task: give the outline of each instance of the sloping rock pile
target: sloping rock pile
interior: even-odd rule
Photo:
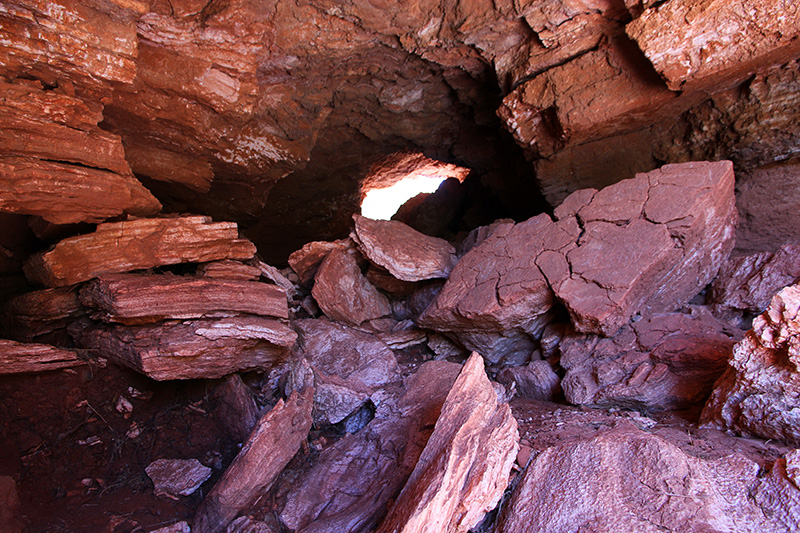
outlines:
[[[349,239],[310,243],[290,256],[291,269],[279,270],[257,260],[253,244],[239,237],[236,225],[198,216],[134,217],[98,225],[95,231],[67,238],[28,259],[24,268],[29,281],[48,287],[12,298],[4,309],[19,341],[6,341],[7,372],[33,372],[104,358],[159,380],[227,378],[216,391],[231,432],[244,442],[238,456],[207,492],[190,527],[194,532],[241,531],[453,531],[675,530],[782,531],[799,528],[795,446],[800,445],[797,394],[797,320],[800,298],[791,244],[774,253],[730,258],[736,221],[732,164],[725,161],[669,165],[600,190],[578,190],[553,212],[518,223],[501,220],[454,243],[421,234],[402,223],[356,217]],[[260,410],[240,375],[255,374],[274,401]],[[181,485],[180,461],[158,463],[159,476]],[[747,333],[740,328],[765,306],[767,294],[784,286]],[[721,433],[719,429],[772,441],[746,440]],[[708,396],[700,427],[694,422]]]

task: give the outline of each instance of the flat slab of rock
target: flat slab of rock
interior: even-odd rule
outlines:
[[[800,446],[800,399],[797,392],[800,387],[800,286],[792,285],[781,290],[771,301],[766,311],[753,320],[753,327],[735,347],[726,372],[717,382],[711,396],[702,413],[701,423],[708,426],[732,430],[741,434],[758,436],[768,439],[774,439]]]
[[[577,437],[545,449],[531,461],[504,507],[495,529],[499,533],[520,533],[532,531],[547,533],[588,530],[612,533],[678,531],[787,532],[786,525],[752,500],[751,492],[760,486],[760,463],[726,448],[699,456],[692,453],[692,446],[682,446],[629,424],[610,429],[589,431],[585,438]]]
[[[800,8],[794,3],[783,3],[778,10],[773,2],[740,0],[721,2],[713,0],[673,0],[657,7],[645,10],[641,16],[627,25],[626,32],[637,43],[656,69],[665,79],[670,89],[677,91],[712,85],[720,80],[745,77],[761,66],[781,63],[795,58],[800,50]]]
[[[168,322],[151,325],[137,326],[106,325],[82,323],[69,329],[77,345],[87,349],[95,350],[97,354],[122,365],[127,366],[157,380],[212,378],[222,377],[233,372],[268,368],[283,360],[295,342],[297,335],[290,327],[276,320],[254,317],[234,317],[215,320],[210,319],[181,322]]]
[[[75,351],[42,344],[17,342],[12,340],[0,339],[0,374],[11,374],[33,372],[39,372],[79,366],[86,364],[83,360],[79,359]]]
[[[387,270],[395,277],[400,280],[412,282],[438,278],[447,278],[457,260],[455,248],[445,240],[425,235],[399,221],[374,220],[358,215],[354,215],[355,227],[354,237],[360,249],[370,261]]]
[[[52,287],[64,286],[84,281],[103,274],[120,273],[166,265],[193,262],[205,262],[222,259],[248,260],[255,254],[255,246],[248,240],[239,238],[237,224],[230,222],[212,222],[209,216],[183,216],[172,218],[152,218],[100,224],[93,233],[68,238],[61,241],[51,250],[32,256],[23,267],[29,281]]]
[[[88,283],[80,292],[80,299],[83,305],[97,310],[91,315],[96,319],[127,324],[142,324],[168,319],[185,319],[228,315],[240,313],[288,319],[288,306],[285,293],[278,286],[258,282],[162,275],[111,274],[102,276]]]
[[[256,281],[260,278],[261,273],[259,268],[239,261],[229,260],[221,260],[219,261],[213,261],[199,266],[197,272],[199,276],[211,278],[230,279],[234,279],[244,281]]]
[[[212,469],[203,465],[196,459],[159,459],[150,464],[145,470],[148,476],[154,482],[154,492],[156,496],[163,495],[175,499],[179,496],[188,496],[195,492],[211,475]]]
[[[704,401],[710,393],[716,380],[725,371],[734,343],[742,336],[738,330],[714,318],[707,309],[693,307],[690,313],[655,314],[621,328],[613,337],[605,338],[594,335],[567,334],[559,343],[560,363],[567,371],[561,383],[568,402],[578,405],[616,407],[651,410],[671,410],[688,408]]]
[[[62,331],[85,313],[79,301],[77,291],[65,288],[58,288],[30,292],[16,296],[7,302],[4,307],[5,317],[8,322],[5,324],[6,334],[16,340],[29,342],[57,331]]]
[[[436,422],[446,398],[461,369],[461,365],[443,361],[432,361],[422,364],[417,371],[406,379],[399,397],[391,395],[378,404],[374,419],[357,433],[345,436],[320,454],[312,468],[297,479],[292,478],[279,492],[285,496],[285,504],[280,514],[280,519],[286,527],[308,533],[325,533],[333,531],[373,531],[385,514],[390,501],[398,495],[415,466]]]
[[[285,402],[281,400],[259,420],[240,452],[202,503],[195,516],[193,527],[194,533],[214,533],[224,530],[229,523],[267,491],[307,438],[312,422],[313,387],[308,387],[301,393],[294,391]]]
[[[330,319],[354,326],[358,326],[364,322],[392,314],[388,298],[376,289],[363,275],[354,257],[346,251],[337,248],[330,251],[320,265],[315,277],[312,294],[320,308]]]
[[[332,242],[322,241],[314,241],[306,244],[300,249],[289,255],[288,262],[290,266],[298,276],[303,284],[310,288],[312,284],[317,271],[322,262],[333,249],[347,249],[347,242],[353,243],[348,239],[345,241],[336,241]]]
[[[483,368],[484,362],[480,355],[473,353],[464,366],[448,395],[432,433],[410,477],[378,531],[382,533],[395,532],[466,532],[478,524],[485,514],[497,505],[508,483],[511,467],[519,448],[519,436],[516,422],[507,403],[500,402]]]

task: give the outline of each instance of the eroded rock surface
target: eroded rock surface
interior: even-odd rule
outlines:
[[[798,342],[798,313],[800,309],[800,287],[793,285],[780,291],[771,301],[767,310],[753,320],[753,327],[735,347],[726,372],[718,381],[710,398],[703,411],[701,422],[709,426],[729,429],[742,434],[753,435],[800,445],[800,401],[796,392],[800,387],[800,346]]]
[[[10,374],[30,372],[38,372],[84,365],[85,361],[79,358],[77,353],[73,350],[58,348],[50,345],[34,343],[23,343],[10,340],[0,339],[0,374]]]

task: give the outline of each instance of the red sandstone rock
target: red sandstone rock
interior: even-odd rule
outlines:
[[[311,417],[313,389],[309,387],[302,394],[295,391],[286,401],[282,400],[259,420],[255,428],[235,459],[202,503],[195,516],[192,530],[198,533],[215,533],[222,530],[240,513],[254,503],[258,497],[268,490],[285,466],[299,450],[301,445],[306,439],[312,423]]]
[[[10,340],[0,339],[0,374],[11,374],[31,372],[38,372],[80,366],[85,364],[74,351],[43,344],[29,343],[22,343]]]
[[[464,366],[446,399],[435,427],[410,477],[378,531],[383,532],[403,531],[408,532],[465,532],[476,526],[485,514],[497,505],[508,483],[511,467],[519,448],[517,424],[508,405],[499,401],[483,369],[483,358],[474,352]]]
[[[441,361],[433,361],[424,364],[412,375],[405,379],[403,394],[398,398],[391,395],[378,405],[374,419],[358,433],[345,436],[320,454],[313,468],[286,488],[286,502],[279,517],[287,528],[313,533],[323,533],[333,531],[363,531],[375,529],[385,513],[390,500],[397,496],[417,463],[447,396],[461,368],[458,364]]]
[[[117,273],[187,262],[202,262],[228,258],[242,260],[251,259],[256,249],[249,241],[238,238],[237,224],[225,222],[212,223],[209,217],[199,216],[185,216],[172,218],[137,219],[121,222],[100,224],[93,233],[67,238],[57,244],[52,250],[32,256],[24,266],[27,278],[34,282],[53,287],[68,285],[87,280],[102,274]]]
[[[62,0],[51,2],[40,2],[29,0],[14,0],[3,4],[0,14],[0,74],[12,77],[24,72],[51,81],[59,79],[62,84],[67,81],[104,93],[109,92],[108,82],[131,82],[136,75],[137,40],[136,19],[147,11],[147,4],[139,1],[117,1],[105,3],[87,3]]]
[[[786,531],[792,531],[800,529],[800,480],[800,451],[792,450],[776,461],[768,474],[762,480],[754,492],[754,501],[764,509],[767,515],[773,517],[776,521],[784,526]]]
[[[744,434],[754,435],[800,445],[800,401],[796,392],[800,387],[800,352],[797,341],[800,330],[798,315],[800,311],[800,287],[793,285],[780,291],[771,301],[767,310],[753,321],[753,327],[735,347],[726,372],[717,382],[714,390],[702,413],[701,422],[707,426],[728,429]]]
[[[740,337],[735,330],[714,319],[706,309],[692,308],[691,313],[656,314],[622,327],[612,338],[601,338],[594,335],[568,335],[559,343],[560,363],[567,371],[561,383],[568,402],[579,405],[617,407],[652,410],[671,410],[689,408],[702,402],[708,397],[715,381],[724,371],[733,345]]]
[[[772,164],[757,168],[737,179],[737,204],[742,222],[737,230],[736,242],[737,248],[746,253],[766,251],[774,252],[787,241],[800,242],[800,222],[797,209],[800,178],[800,163],[790,161],[780,164]],[[781,98],[775,98],[773,105],[740,118],[754,124],[759,124],[766,120],[777,121],[786,107],[793,109],[793,99],[797,96],[790,87],[796,87],[800,72],[795,71],[793,77],[785,81],[779,92]],[[767,132],[759,133],[754,126],[748,135],[750,156],[755,158],[759,147],[765,145],[771,146],[789,143],[799,135],[792,129],[800,125],[800,121],[790,119],[787,124],[775,124],[779,131],[785,131],[787,139],[780,143],[780,138],[759,139],[760,134],[766,136]],[[758,98],[767,98],[763,90],[758,90]],[[796,61],[794,69],[800,69]]]
[[[679,91],[719,84],[720,80],[743,79],[760,66],[778,64],[797,57],[800,51],[800,9],[794,3],[783,3],[779,7],[769,2],[753,2],[742,0],[719,2],[712,0],[693,1],[673,0],[657,7],[648,9],[638,18],[627,25],[626,30],[629,36],[634,39],[657,70],[665,78],[671,90]]]
[[[773,532],[786,531],[785,525],[752,500],[751,493],[759,484],[759,463],[728,448],[701,455],[690,444],[681,446],[672,440],[626,425],[618,428],[586,431],[584,435],[545,449],[532,460],[504,507],[495,530],[499,533],[536,531],[546,533],[586,530],[614,533],[672,531],[728,531]]]
[[[332,250],[346,248],[345,241],[328,242],[322,241],[314,241],[306,244],[300,249],[291,254],[288,259],[289,264],[304,285],[311,286],[317,271],[322,262]]]
[[[523,367],[519,366],[506,367],[497,374],[497,381],[508,386],[514,385],[518,398],[550,401],[561,390],[560,379],[548,361],[536,360]]]
[[[209,191],[214,174],[211,165],[207,162],[185,154],[161,148],[152,145],[144,146],[131,141],[124,143],[125,156],[135,174],[147,176],[155,180],[184,185],[190,189],[204,193]]]
[[[198,320],[183,322],[171,322],[142,326],[111,326],[84,324],[70,328],[77,344],[117,363],[134,369],[156,380],[215,378],[242,370],[266,369],[278,363],[285,358],[296,339],[296,334],[286,325],[275,320],[252,317],[236,317],[214,320]]]
[[[389,315],[392,311],[388,299],[366,280],[352,255],[340,249],[334,249],[325,257],[316,274],[312,294],[320,308],[330,319],[357,326],[366,321]]]
[[[240,313],[288,319],[288,307],[285,292],[276,286],[257,282],[160,275],[112,274],[102,276],[88,283],[80,292],[81,304],[96,309],[92,315],[95,319],[132,325],[149,323],[167,319],[183,319],[230,315]]]
[[[447,278],[456,262],[455,248],[445,240],[427,236],[398,221],[388,221],[374,220],[354,214],[355,226],[354,239],[365,256],[374,263],[386,269],[397,279],[413,282],[436,278]]]
[[[745,311],[756,314],[764,311],[773,295],[783,288],[794,283],[800,279],[800,245],[786,244],[774,253],[766,252],[745,256],[732,257],[723,265],[717,277],[711,285],[705,301],[712,306],[715,312],[727,318],[736,311]]]
[[[259,268],[239,261],[229,260],[223,260],[219,261],[215,261],[203,264],[198,267],[197,274],[202,277],[237,280],[244,281],[256,281],[261,277],[261,272]]]
[[[215,409],[223,426],[229,435],[238,442],[244,442],[259,419],[259,412],[253,396],[239,374],[232,374],[224,378],[220,385],[214,389]]]
[[[5,326],[6,334],[20,341],[32,341],[40,337],[44,337],[64,329],[84,314],[83,310],[78,300],[77,292],[70,289],[58,288],[60,289],[48,289],[26,293],[13,298],[6,303],[4,310],[7,322]]]
[[[154,492],[157,496],[161,495],[176,499],[180,496],[187,496],[195,492],[211,475],[212,469],[203,465],[196,459],[158,459],[146,467],[145,471],[154,484]]]
[[[134,177],[80,166],[40,160],[28,157],[0,157],[0,208],[4,211],[36,215],[54,224],[69,224],[83,222],[96,223],[124,213],[135,215],[152,215],[160,210],[161,204]]]

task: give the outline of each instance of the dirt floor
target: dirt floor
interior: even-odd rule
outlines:
[[[169,382],[159,383],[116,365],[98,366],[94,364],[72,369],[0,378],[0,475],[12,476],[17,482],[24,520],[30,532],[100,532],[129,533],[147,531],[192,517],[204,494],[211,488],[238,451],[238,443],[228,436],[214,415],[213,398],[214,381]],[[154,496],[152,484],[144,469],[158,458],[196,459],[213,469],[212,477],[194,494],[176,500]]]

